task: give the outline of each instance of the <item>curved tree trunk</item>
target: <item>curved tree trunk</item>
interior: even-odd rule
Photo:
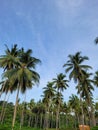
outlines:
[[[7,94],[6,93],[4,99],[1,112],[0,117],[0,123],[2,120],[3,115],[4,111],[5,104],[6,96]]]
[[[6,110],[8,101],[9,100],[10,92],[7,99],[7,101],[4,108],[2,117],[1,122],[2,125],[3,123],[3,122],[5,115]]]
[[[17,92],[15,107],[14,108],[14,113],[12,123],[12,130],[14,130],[15,121],[16,117],[16,113],[17,109],[18,101],[19,90],[19,86]]]

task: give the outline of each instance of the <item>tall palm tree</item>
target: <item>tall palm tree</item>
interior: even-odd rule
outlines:
[[[61,73],[57,75],[57,78],[53,78],[53,82],[54,86],[57,90],[58,94],[63,94],[61,93],[65,90],[63,89],[67,89],[68,85],[67,82],[68,84],[68,80],[64,79],[67,77],[62,73]],[[57,116],[56,119],[56,129],[58,129],[59,113],[60,109],[60,102],[58,104]],[[58,100],[60,101],[62,100]]]
[[[75,55],[71,55],[67,56],[69,57],[69,59],[66,64],[63,65],[63,67],[67,67],[65,70],[65,72],[70,72],[69,77],[70,81],[72,79],[76,82],[74,83],[78,83],[78,87],[79,85],[78,89],[80,96],[80,104],[82,101],[82,96],[80,92],[80,88],[79,84],[83,82],[84,78],[85,73],[86,75],[87,70],[91,68],[90,66],[86,65],[83,64],[84,61],[89,59],[88,58],[87,56],[81,56],[81,52],[77,52]],[[81,105],[82,117],[82,123],[84,126],[84,118],[83,109]]]
[[[4,46],[6,46],[5,55],[1,55],[0,58],[0,67],[4,69],[4,73],[5,72],[12,69],[16,67],[14,63],[16,63],[17,59],[17,57],[19,53],[17,46],[17,44],[13,44],[15,45],[11,47],[13,48],[9,49],[7,45]],[[4,92],[7,94],[9,91],[12,92],[14,91],[16,86],[13,86],[9,85],[9,81],[7,77],[5,80],[1,82],[2,85],[1,90],[0,97],[3,91]]]
[[[93,86],[94,82],[91,78],[90,80],[90,76],[93,75],[88,73],[84,76],[84,78],[83,82],[79,84],[80,88],[81,96],[82,94],[83,99],[88,100],[89,104],[91,99],[91,98],[93,94],[92,95],[92,91],[94,91],[94,87]],[[77,85],[77,87],[78,87],[78,86]]]
[[[21,53],[24,55],[21,55],[19,65],[18,63],[18,67],[11,71],[13,72],[9,73],[12,74],[11,78],[10,80],[15,82],[13,83],[17,82],[17,87],[18,89],[17,94],[19,94],[19,90],[23,93],[25,92],[27,88],[30,89],[36,84],[34,83],[38,83],[39,82],[39,78],[40,78],[38,73],[35,71],[34,70],[36,65],[39,61],[39,60],[35,58],[30,56],[31,53],[29,53],[29,56],[28,53],[29,52],[31,52],[31,50],[29,50],[25,53],[26,52]],[[14,126],[16,114],[16,112],[14,112],[13,125]],[[17,101],[16,99],[16,103],[17,104]],[[16,105],[16,107],[18,106]]]
[[[93,97],[92,99],[93,95],[92,91],[94,91],[94,87],[93,86],[94,82],[91,78],[90,80],[90,77],[92,74],[87,73],[85,76],[84,80],[81,85],[80,90],[81,88],[80,92],[81,90],[81,94],[83,98],[84,100],[85,98],[85,100],[90,108],[91,108],[91,113],[90,111],[91,115],[90,113],[91,117],[91,126],[95,126],[96,125],[95,120],[94,112],[93,101]]]
[[[13,130],[13,129],[15,122],[16,114],[16,110],[18,102],[18,98],[19,92],[20,90],[23,94],[25,92],[27,88],[31,89],[33,85],[36,85],[34,84],[39,82],[40,75],[39,77],[39,74],[35,71],[36,63],[37,65],[40,61],[41,60],[37,59],[36,58],[31,56],[32,52],[32,50],[30,49],[25,52],[23,48],[18,51],[19,52],[16,56],[15,54],[14,56],[8,53],[8,55],[6,54],[3,59],[1,58],[0,62],[3,67],[4,67],[5,71],[7,67],[8,68],[7,71],[4,72],[3,77],[9,80],[10,84],[10,86],[15,86],[17,89],[17,93],[15,106],[13,118],[12,125],[12,130]],[[9,64],[10,65],[5,64],[6,63],[3,60],[7,59],[8,58]],[[9,49],[7,49],[8,51],[9,53]],[[4,64],[3,65],[2,62],[3,61]],[[7,58],[5,58],[6,56]]]
[[[65,70],[66,74],[68,72],[70,72],[69,77],[70,81],[73,77],[73,80],[76,82],[82,82],[83,78],[84,78],[85,72],[86,71],[90,68],[91,68],[91,67],[87,65],[83,65],[83,63],[85,60],[89,60],[90,59],[86,56],[81,56],[81,52],[78,52],[74,55],[70,55],[68,56],[69,60],[68,59],[67,63],[64,64],[63,67],[67,67]]]

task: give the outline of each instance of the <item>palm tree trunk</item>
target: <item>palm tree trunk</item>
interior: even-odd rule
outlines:
[[[31,116],[31,112],[29,115],[28,126],[29,128],[31,125],[31,121],[32,117]]]
[[[66,114],[66,129],[68,124],[67,117],[67,112]]]
[[[79,121],[79,116],[76,112],[77,122],[79,125],[80,119]]]
[[[80,94],[80,104],[82,116],[82,123],[81,121],[82,125],[82,130],[85,130],[84,125],[84,114],[82,102],[81,93]]]
[[[56,114],[56,130],[58,130],[59,126],[59,114],[60,104],[58,104],[58,106]]]
[[[24,105],[22,111],[21,116],[20,125],[20,130],[21,130],[21,128],[23,125],[24,112]]]
[[[22,112],[20,124],[20,130],[21,130],[22,125],[23,127],[24,119],[24,107],[26,99],[26,94],[25,92],[24,101]]]
[[[36,119],[35,128],[37,128],[38,124],[38,112],[36,115]]]
[[[74,124],[75,122],[74,126],[76,130],[76,123],[77,119],[76,112],[75,113],[75,121]]]
[[[3,123],[3,122],[6,110],[8,101],[9,99],[10,93],[9,93],[6,104],[5,105],[2,117],[1,122],[2,125]]]
[[[50,128],[52,128],[53,117],[53,113],[51,111],[50,116]]]
[[[0,118],[0,123],[2,120],[2,119],[4,111],[5,103],[7,93],[6,95],[5,93],[5,95],[2,107]]]
[[[92,121],[91,126],[96,126],[95,116],[94,113],[94,109],[92,105],[91,106],[91,117]]]
[[[40,128],[42,128],[42,114],[40,114]]]
[[[44,125],[44,129],[47,130],[48,128],[48,118],[47,107],[45,107],[45,112]]]
[[[15,107],[14,108],[14,113],[12,123],[12,130],[14,130],[15,121],[16,117],[16,113],[17,109],[18,101],[19,90],[19,86],[17,92]]]
[[[82,127],[83,125],[82,130],[84,130],[84,114],[82,102],[82,96],[80,90],[80,84],[79,86],[78,90],[79,88],[80,100],[80,106],[82,115],[82,119],[81,123]],[[81,81],[81,80],[80,79],[80,81]]]

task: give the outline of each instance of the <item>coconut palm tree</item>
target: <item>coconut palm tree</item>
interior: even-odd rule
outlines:
[[[91,68],[91,66],[85,65],[83,65],[83,63],[85,60],[89,60],[90,59],[86,56],[81,56],[81,52],[78,52],[74,55],[70,55],[68,56],[69,60],[68,59],[67,63],[64,64],[63,67],[67,67],[65,70],[66,74],[68,72],[70,72],[69,77],[70,81],[72,79],[76,82],[82,82],[83,78],[84,78],[85,72],[86,71]]]
[[[58,95],[63,94],[61,93],[65,90],[63,89],[67,89],[68,85],[67,82],[68,84],[68,80],[64,79],[67,77],[62,73],[61,73],[57,75],[57,78],[53,78],[53,83],[55,88],[57,89]],[[60,109],[60,101],[62,100],[59,100],[58,105],[57,115],[56,120],[56,129],[58,129],[59,113]]]
[[[46,115],[45,124],[47,130],[48,128],[48,121],[49,113],[49,109],[52,103],[52,98],[54,97],[55,93],[55,89],[53,87],[53,83],[52,82],[48,82],[47,85],[47,87],[42,88],[44,89],[43,94],[44,92],[44,99],[43,100],[45,104],[46,108]]]
[[[17,62],[17,56],[19,55],[19,51],[17,47],[17,44],[14,44],[10,50],[6,44],[5,47],[6,45],[5,55],[1,55],[0,58],[0,67],[4,69],[4,71],[9,70],[13,68],[15,68],[15,64],[13,63]]]
[[[59,116],[61,105],[62,107],[63,101],[63,97],[62,93],[58,92],[56,92],[55,97],[54,96],[53,100],[55,104],[56,114],[56,130],[58,130],[59,126],[60,126],[59,122],[60,116]]]
[[[78,89],[80,96],[80,103],[82,102],[82,96],[80,92],[80,88],[79,84],[83,82],[84,78],[85,73],[86,75],[87,70],[91,68],[90,66],[86,65],[83,64],[84,61],[89,59],[87,58],[89,57],[83,56],[81,56],[81,52],[77,52],[75,55],[71,55],[67,56],[69,57],[69,59],[66,64],[63,65],[63,67],[67,67],[65,70],[65,72],[70,72],[69,77],[70,81],[72,79],[76,82],[74,83],[78,83]],[[82,116],[83,116],[82,119],[82,123],[84,126],[84,117],[83,110],[82,106],[81,106]],[[81,105],[83,105],[81,104],[79,104]]]
[[[67,76],[62,73],[61,73],[57,75],[57,78],[53,78],[53,82],[54,86],[57,90],[58,91],[61,93],[65,90],[63,89],[67,89],[68,85],[67,82],[68,84],[68,80],[65,79],[66,77]]]
[[[17,46],[17,44],[13,44],[15,45],[11,47],[13,48],[9,49],[7,45],[4,46],[6,46],[5,55],[1,55],[0,58],[0,67],[4,69],[4,73],[5,72],[14,68],[15,66],[14,62],[15,64],[17,60],[16,56],[17,57],[19,53]],[[9,80],[7,79],[4,80],[6,81],[2,81],[1,84],[2,84],[0,96],[1,96],[2,92],[5,92],[7,94],[10,90],[10,92],[14,91],[16,86],[10,86],[9,84]]]
[[[69,98],[69,104],[72,109],[72,113],[73,111],[75,115],[75,129],[76,127],[76,121],[77,119],[79,125],[79,114],[80,110],[79,99],[76,95],[72,94]]]
[[[80,88],[81,94],[83,98],[87,103],[91,110],[90,114],[91,116],[91,126],[95,126],[96,125],[95,120],[94,112],[93,99],[93,95],[92,91],[94,91],[94,87],[93,86],[94,82],[91,78],[90,80],[90,76],[93,75],[88,73],[85,75],[85,77],[82,83]]]
[[[44,117],[45,109],[44,105],[41,100],[39,100],[36,105],[34,109],[33,109],[36,115],[35,126],[37,127],[44,128],[44,126],[43,123],[44,125],[43,121]]]
[[[19,51],[17,47],[17,44],[14,44],[10,50],[6,44],[5,47],[6,45],[5,55],[1,55],[0,58],[0,67],[4,69],[4,73],[5,72],[8,70],[12,69],[16,67],[15,63],[17,62],[17,56],[19,55]],[[9,83],[8,79],[6,80],[1,82],[2,85],[1,90],[0,97],[3,91],[4,92],[3,88],[4,89],[6,90],[6,94],[9,89],[8,84],[9,84],[8,81]],[[10,89],[12,93],[11,87],[10,85]]]
[[[31,125],[32,113],[32,111],[35,105],[35,103],[34,99],[31,99],[29,103],[28,102],[29,114],[28,126],[30,127]]]
[[[48,128],[48,120],[49,108],[49,99],[47,95],[45,94],[41,96],[43,96],[43,97],[42,101],[44,105],[45,109],[44,122],[44,129],[47,130]]]
[[[1,58],[0,63],[1,66],[5,68],[3,69],[6,70],[3,75],[3,77],[9,80],[10,86],[15,86],[17,89],[17,93],[15,106],[13,119],[12,124],[12,130],[13,130],[14,124],[15,124],[16,112],[17,105],[19,92],[20,90],[23,94],[25,92],[27,88],[31,89],[33,85],[36,85],[34,84],[39,82],[40,75],[39,77],[39,74],[35,71],[36,63],[37,65],[40,61],[41,60],[37,59],[36,58],[31,56],[32,52],[32,50],[30,49],[25,52],[23,48],[18,51],[19,52],[18,54],[13,56],[14,55],[9,54],[9,52],[12,52],[8,50],[10,49],[6,49],[9,51],[7,51],[8,53]],[[8,57],[8,63],[10,64],[5,64],[5,59],[7,59]]]
[[[54,96],[56,91],[55,90],[53,86],[53,82],[48,82],[46,87],[43,88],[44,91],[43,92],[46,96],[47,94],[47,96],[49,100],[49,107],[51,104],[52,99]]]
[[[19,65],[18,63],[18,67],[11,71],[10,72],[9,74],[13,75],[10,77],[10,81],[14,81],[14,83],[17,83],[17,90],[18,88],[16,102],[16,108],[17,106],[17,101],[19,93],[19,89],[23,94],[25,92],[27,88],[30,89],[36,84],[34,83],[38,83],[39,81],[39,74],[35,71],[34,71],[36,63],[38,63],[39,60],[33,57],[28,56],[29,57],[25,57],[28,55],[25,54],[28,54],[29,50],[25,53],[22,53],[25,55],[21,55]],[[13,122],[12,126],[14,127],[15,120],[16,116],[16,109],[15,107]]]
[[[85,73],[84,79],[82,83],[78,84],[76,88],[80,87],[80,91],[82,99],[85,100],[88,105],[88,108],[89,106],[91,110],[90,114],[89,112],[89,108],[88,110],[89,115],[92,117],[89,119],[91,119],[90,124],[91,126],[95,126],[96,125],[95,120],[94,111],[93,100],[92,96],[93,98],[93,94],[92,91],[94,91],[94,87],[93,86],[94,82],[91,78],[90,80],[90,76],[93,75],[88,73],[86,75]],[[78,92],[79,94],[79,91]]]
[[[62,106],[61,107],[64,119],[63,118],[63,123],[62,123],[64,127],[65,125],[67,129],[68,126],[68,119],[69,121],[68,116],[70,112],[71,114],[71,110],[70,107],[71,109],[69,102],[65,103],[67,102],[63,102]]]

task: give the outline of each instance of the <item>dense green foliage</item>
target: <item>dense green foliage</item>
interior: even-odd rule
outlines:
[[[92,127],[91,130],[98,130],[98,126],[94,126],[96,127]]]

